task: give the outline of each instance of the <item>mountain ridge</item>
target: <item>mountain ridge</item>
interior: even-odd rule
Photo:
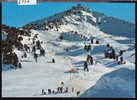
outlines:
[[[100,29],[102,32],[110,34],[118,35],[128,37],[135,37],[135,24],[131,22],[127,21],[117,18],[109,16],[106,16],[105,14],[91,10],[88,8],[80,5],[76,5],[78,6],[75,6],[70,9],[66,10],[66,11],[55,14],[46,18],[41,19],[34,21],[31,22],[23,26],[24,29],[45,30],[43,31],[47,30],[46,31],[53,29],[57,31],[58,31],[59,27],[60,28],[64,25],[70,24],[77,25],[80,23],[82,24],[83,22],[85,23],[89,23],[94,26]],[[128,34],[131,33],[133,34]]]

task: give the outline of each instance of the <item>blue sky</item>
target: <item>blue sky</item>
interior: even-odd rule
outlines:
[[[83,5],[96,11],[106,14],[106,15],[116,17],[125,20],[135,23],[135,3],[105,3],[81,2],[40,2],[36,5],[30,6],[20,6],[18,5],[14,2],[10,3],[6,2],[7,3],[2,3],[2,23],[11,26],[20,27],[32,21],[33,21],[50,16],[56,13],[58,13],[66,10],[72,7],[73,6],[77,5],[78,3]]]

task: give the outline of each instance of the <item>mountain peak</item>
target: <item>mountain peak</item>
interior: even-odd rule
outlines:
[[[73,10],[79,10],[88,11],[89,13],[90,9],[80,4],[76,4],[78,5],[72,7]]]
[[[82,4],[76,4],[78,5],[74,6],[70,9],[64,12],[68,14],[66,15],[75,14],[81,14],[81,11],[88,12],[86,13],[91,13],[91,10],[90,9],[86,7],[81,5]]]
[[[54,15],[47,18],[42,19],[32,22],[28,24],[23,27],[25,29],[32,29],[37,30],[50,31],[48,30],[58,31],[59,33],[63,31],[71,31],[75,29],[75,30],[79,30],[81,29],[87,31],[85,30],[89,30],[92,28],[89,28],[90,26],[100,30],[101,31],[105,33],[118,35],[121,34],[124,36],[128,37],[132,35],[128,33],[133,33],[133,37],[134,37],[135,29],[135,25],[127,22],[123,20],[121,20],[117,18],[106,16],[106,15],[99,12],[98,12],[91,10],[88,8],[79,4],[77,5],[72,7],[72,8],[60,13],[54,14]]]
[[[86,7],[79,4],[76,4],[78,5],[72,7],[72,8],[60,13],[54,14],[53,16],[49,16],[48,18],[41,19],[30,23],[24,26],[23,28],[31,29],[35,29],[40,30],[38,29],[42,30],[41,29],[43,30],[43,28],[39,28],[44,25],[44,27],[50,27],[50,24],[55,24],[52,26],[58,27],[58,25],[65,24],[73,22],[74,21],[70,21],[70,19],[74,19],[75,21],[79,21],[83,19],[84,21],[84,16],[90,16],[90,18],[93,17],[91,12],[89,8],[86,8]],[[94,21],[95,23],[95,19],[94,17]],[[45,28],[44,29],[45,31]]]

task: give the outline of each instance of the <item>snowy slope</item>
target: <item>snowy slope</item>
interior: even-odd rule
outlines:
[[[101,80],[98,80],[94,86],[87,90],[85,90],[87,91],[80,96],[83,97],[94,97],[98,98],[105,97],[111,98],[113,97],[117,97],[121,98],[122,97],[127,98],[131,98],[135,97],[135,81],[132,79],[135,78],[135,72],[132,68],[132,70],[127,68],[120,68],[120,69],[113,71],[104,75],[99,79]]]
[[[130,37],[134,38],[135,36],[135,24],[131,23],[132,22],[124,21],[124,20],[109,16],[107,16],[101,13],[94,11],[93,12],[93,16],[97,19],[97,23],[100,23],[97,25],[100,29],[100,30],[106,33],[121,36],[129,37],[132,38]]]
[[[78,6],[75,6],[75,8],[73,7],[70,9],[61,13],[56,14],[50,17],[42,19],[43,20],[38,20],[30,23],[24,26],[24,28],[27,28],[31,26],[31,25],[35,27],[35,29],[45,29],[46,26],[47,28],[47,23],[50,22],[57,22],[56,24],[62,29],[61,27],[68,24],[73,24],[73,25],[81,27],[81,29],[83,29],[88,30],[83,27],[87,27],[82,23],[86,22],[87,26],[89,24],[93,25],[97,28],[98,28],[103,32],[110,34],[121,36],[133,38],[135,37],[135,24],[131,23],[132,22],[124,21],[124,20],[109,16],[107,16],[102,13],[97,12],[82,6],[82,8]],[[52,29],[55,29],[55,27],[53,24],[54,28]]]
[[[27,44],[31,48],[33,47],[32,43],[32,39],[35,34],[38,34],[38,40],[43,41],[42,47],[44,48],[46,52],[45,56],[38,57],[38,62],[35,62],[32,52],[27,52],[27,58],[22,58],[24,51],[20,51],[16,49],[14,50],[17,54],[22,64],[22,69],[11,70],[7,71],[2,71],[2,96],[5,97],[23,97],[21,96],[28,97],[79,97],[76,94],[77,91],[80,91],[80,97],[103,97],[105,96],[104,91],[107,90],[109,94],[109,97],[120,97],[117,94],[113,95],[113,88],[117,88],[119,87],[122,89],[116,89],[116,91],[120,91],[120,96],[122,97],[135,97],[134,86],[135,80],[134,73],[135,67],[135,55],[132,55],[135,53],[134,42],[134,36],[132,40],[124,34],[117,36],[113,33],[108,34],[104,32],[96,25],[97,21],[97,17],[94,16],[93,13],[86,8],[80,8],[73,11],[68,15],[62,16],[64,13],[53,16],[47,20],[51,20],[59,18],[58,20],[61,20],[61,24],[56,25],[59,27],[57,32],[55,25],[52,29],[46,30],[44,29],[47,22],[46,19],[40,20],[32,23],[25,26],[25,28],[31,27],[33,23],[33,25],[37,27],[31,29],[31,37],[23,36],[22,44]],[[127,64],[118,65],[117,62],[112,59],[104,58],[104,51],[108,42],[113,46],[117,54],[121,50],[126,50],[123,56]],[[69,87],[69,92],[61,94],[53,94],[41,95],[41,89],[45,89],[46,93],[48,88],[56,90],[62,80],[64,83],[64,87]],[[100,41],[100,44],[92,44],[91,50],[88,52],[83,49],[85,44],[88,44],[90,41],[84,39],[79,36],[82,35],[90,39],[92,37],[95,39]],[[83,62],[85,61],[88,54],[92,55],[94,60],[94,64],[89,66],[89,72],[83,72]],[[64,73],[68,70],[72,69],[72,68],[78,71],[78,73]],[[59,37],[62,33],[64,35],[64,39],[60,41]],[[55,58],[55,63],[51,63],[52,58]],[[75,87],[74,92],[71,92],[72,87]],[[102,95],[95,95],[100,93],[100,89]],[[123,89],[128,86],[130,84],[129,88]],[[126,83],[122,88],[122,84]],[[77,32],[77,35],[74,33]],[[68,49],[68,52],[65,50]],[[117,85],[114,84],[117,83]]]

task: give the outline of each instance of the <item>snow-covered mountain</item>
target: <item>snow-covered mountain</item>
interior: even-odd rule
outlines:
[[[42,30],[54,29],[55,30],[63,30],[61,29],[65,26],[68,27],[68,25],[71,26],[77,27],[82,30],[84,30],[82,29],[89,30],[85,28],[88,26],[92,26],[91,25],[95,27],[101,31],[106,33],[120,36],[131,37],[135,37],[135,24],[134,24],[130,22],[126,21],[116,18],[108,16],[105,15],[105,14],[97,12],[83,6],[79,5],[77,6],[75,6],[68,10],[61,13],[56,14],[47,18],[41,19],[30,23],[24,26],[24,28],[28,28]],[[71,27],[72,28],[69,28],[70,31],[75,29]]]
[[[5,97],[69,97],[125,97],[134,98],[135,96],[135,58],[135,25],[129,22],[117,19],[118,18],[108,17],[103,14],[93,11],[87,8],[80,5],[77,5],[66,11],[41,20],[35,21],[28,24],[17,30],[29,31],[29,35],[20,35],[16,37],[21,45],[21,49],[15,47],[11,50],[17,54],[18,60],[22,65],[22,68],[18,68],[15,70],[11,69],[12,64],[2,64],[2,96]],[[122,56],[125,63],[122,64],[118,64],[119,62],[115,59],[106,58],[104,55],[105,51],[109,51],[111,47],[115,50],[115,54],[120,57],[119,54],[120,50],[124,51]],[[63,89],[68,88],[68,92],[64,93],[55,93],[48,94],[48,89],[54,90],[56,92],[58,87],[63,85],[59,83],[64,82]],[[88,64],[89,72],[83,70],[84,63],[87,59],[87,55],[91,55],[93,58],[93,65]],[[3,34],[18,33],[18,31],[11,28],[3,30]],[[85,48],[85,45],[92,45],[88,52]],[[41,55],[41,50],[45,49],[45,55]],[[47,93],[45,95],[41,95],[42,89]],[[37,53],[38,57],[36,61],[34,54]],[[107,46],[108,42],[110,45],[109,49]],[[55,61],[53,64],[53,57]],[[80,92],[79,96],[76,94]],[[23,37],[20,40],[19,37]],[[35,52],[33,51],[35,46]],[[94,40],[91,42],[92,38]],[[74,88],[74,91],[71,89]]]

